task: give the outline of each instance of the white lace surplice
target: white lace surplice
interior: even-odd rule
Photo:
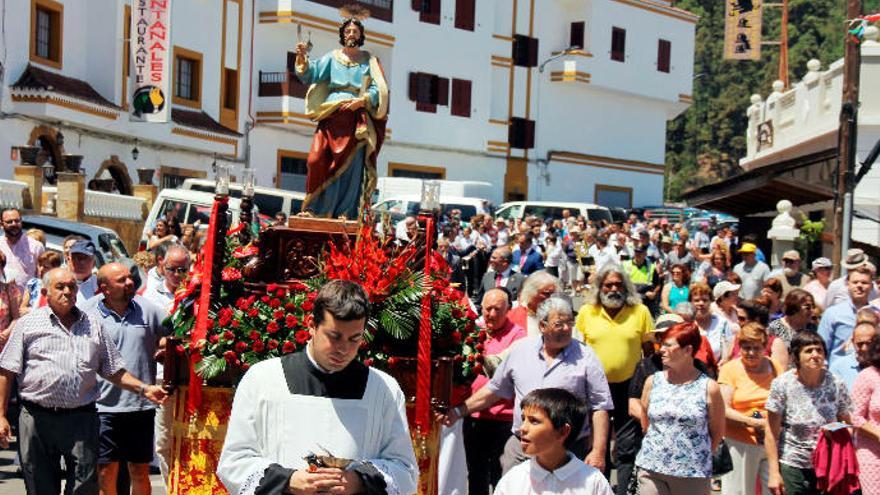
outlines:
[[[416,492],[418,471],[406,420],[404,397],[396,381],[387,374],[371,368],[363,400],[340,399],[290,394],[283,373],[280,359],[272,359],[254,365],[245,375],[236,392],[226,438],[217,471],[218,476],[232,495],[250,495],[257,488],[267,467],[274,463],[291,469],[306,469],[307,465],[303,458],[311,452],[323,454],[322,447],[337,457],[369,462],[381,472],[386,482],[388,495],[408,495]]]

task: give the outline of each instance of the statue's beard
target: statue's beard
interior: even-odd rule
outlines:
[[[345,40],[345,47],[352,48],[356,48],[358,45],[358,41],[359,40],[350,38]]]

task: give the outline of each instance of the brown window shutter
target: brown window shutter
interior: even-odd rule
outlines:
[[[661,72],[670,73],[671,57],[671,41],[660,39],[658,43],[658,53],[657,70]]]
[[[467,117],[471,117],[471,90],[472,84],[470,80],[453,79],[452,84],[452,101],[451,114],[455,116]]]
[[[517,117],[514,117],[510,120],[508,141],[511,148],[526,149],[534,148],[535,128],[535,121]]]
[[[572,22],[570,29],[570,41],[569,46],[581,49],[583,49],[585,45],[585,21],[579,21],[577,22]]]
[[[438,77],[436,80],[437,83],[436,88],[436,102],[438,105],[445,106],[449,106],[449,78],[444,78]]]
[[[422,22],[435,24],[439,25],[441,16],[441,0],[422,0],[420,10],[420,21]]]
[[[476,0],[456,0],[455,25],[456,28],[465,30],[474,31],[475,23],[475,4]]]
[[[538,40],[524,35],[515,35],[512,45],[512,58],[515,66],[526,67],[534,67],[538,65],[537,61],[538,57]]]
[[[611,60],[623,62],[625,61],[625,52],[626,30],[618,27],[612,27],[612,34]]]
[[[412,0],[411,2],[411,6],[412,10],[419,12],[423,11],[422,10],[423,0]]]
[[[534,67],[538,66],[538,47],[539,43],[537,38],[529,38],[528,51],[528,67]]]
[[[420,74],[416,72],[409,73],[409,77],[408,96],[411,101],[418,101],[418,94]]]

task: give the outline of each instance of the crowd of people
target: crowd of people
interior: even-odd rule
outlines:
[[[615,493],[670,494],[708,493],[712,488],[727,494],[766,493],[782,494],[845,493],[880,493],[880,368],[880,338],[876,337],[880,310],[875,267],[863,251],[851,248],[842,262],[846,274],[832,280],[833,264],[825,257],[813,258],[806,273],[800,251],[780,252],[780,267],[772,267],[750,233],[739,238],[737,229],[703,224],[693,236],[679,225],[664,220],[646,221],[633,217],[621,224],[598,224],[568,215],[556,220],[529,218],[517,223],[478,215],[462,228],[453,214],[440,230],[443,254],[482,313],[482,323],[490,336],[483,351],[489,363],[485,377],[474,382],[470,397],[446,415],[447,426],[463,418],[469,494],[520,493],[502,478],[526,458],[524,399],[533,391],[550,388],[567,389],[587,408],[587,420],[567,450],[616,482]],[[854,461],[846,465],[841,452],[849,452]],[[481,272],[480,256],[488,261]],[[561,477],[554,486],[567,486]]]
[[[820,493],[880,493],[880,305],[875,267],[862,250],[850,249],[841,264],[846,274],[833,280],[831,260],[818,256],[806,274],[800,251],[782,252],[779,267],[771,267],[754,238],[707,222],[693,235],[674,223],[633,218],[619,224],[596,223],[567,215],[555,221],[530,218],[517,222],[477,215],[464,227],[453,211],[440,225],[437,249],[450,265],[452,278],[470,295],[488,337],[483,344],[484,373],[471,384],[469,397],[448,411],[442,421],[451,429],[462,419],[468,494],[512,493],[657,494],[707,493],[714,488],[728,494],[763,493],[794,495]],[[95,270],[95,245],[75,236],[65,240],[62,255],[45,251],[38,232],[22,232],[20,211],[7,208],[0,217],[4,234],[0,244],[0,436],[8,440],[15,411],[8,398],[17,397],[20,462],[29,493],[58,493],[62,478],[85,493],[114,493],[120,472],[128,471],[133,493],[149,493],[148,467],[156,449],[163,474],[167,474],[168,420],[154,360],[169,329],[161,325],[190,269],[193,254],[169,229],[161,226],[149,251],[138,255],[147,277],[139,295],[130,268],[114,262]],[[419,234],[414,219],[405,219],[392,234],[402,243]]]

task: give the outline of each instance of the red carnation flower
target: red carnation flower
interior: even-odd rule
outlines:
[[[289,341],[285,341],[282,346],[282,352],[286,354],[286,353],[290,353],[294,351],[295,349],[295,345],[291,342]]]
[[[287,290],[284,288],[279,288],[276,292],[276,296],[279,297],[285,297],[287,294]]]
[[[240,280],[242,276],[241,272],[237,269],[232,267],[228,267],[223,269],[221,273],[221,277],[223,281],[228,282]]]
[[[263,352],[263,351],[265,347],[262,341],[258,340],[258,341],[254,342],[251,347],[253,351],[258,353]]]
[[[364,365],[369,367],[373,365],[373,359],[369,358],[367,360],[366,358],[363,362]]]
[[[285,326],[288,328],[292,328],[296,327],[299,322],[295,315],[288,315],[285,320]]]
[[[274,339],[270,339],[267,344],[268,349],[273,350],[277,348],[279,344],[279,342],[278,341]]]
[[[223,338],[226,340],[232,340],[234,339],[234,335],[233,332],[226,330],[223,334]]]
[[[482,352],[484,348],[484,346],[481,342],[479,345],[478,343],[475,347],[476,350]]]
[[[255,330],[252,330],[249,334],[249,338],[254,341],[260,340],[261,336],[259,332]]]
[[[260,299],[262,302],[268,304],[270,299],[268,295],[265,295],[260,298]]]
[[[250,308],[247,313],[249,317],[254,318],[258,316],[259,312],[260,311],[256,308]]]
[[[464,314],[461,309],[460,309],[456,307],[452,309],[452,316],[457,319],[463,318]]]
[[[241,341],[240,341],[235,344],[235,351],[239,354],[240,354],[246,351],[248,346],[245,342]]]
[[[232,320],[231,325],[234,328],[239,328],[240,326],[240,322],[237,320]]]
[[[269,302],[269,306],[274,309],[281,307],[282,303],[281,300],[280,300],[276,298],[272,298]]]
[[[242,363],[241,365],[241,369],[244,371],[246,371],[252,366],[248,363]]]
[[[475,364],[473,368],[473,372],[476,374],[478,374],[482,373],[483,369],[483,367],[481,364],[477,363],[478,364]]]
[[[475,357],[472,353],[470,356],[469,354],[467,358],[468,362],[473,363],[475,361]]]
[[[473,344],[474,340],[475,339],[471,336],[469,336],[465,339],[465,343],[469,345]]]
[[[277,323],[273,321],[269,323],[268,322],[267,329],[268,333],[272,334],[276,333],[279,329],[279,327]]]
[[[488,336],[487,332],[485,331],[480,331],[479,334],[479,339],[481,342],[486,340]]]
[[[311,300],[307,300],[302,303],[302,308],[303,310],[308,312],[313,310],[314,306],[313,302]]]
[[[237,358],[236,354],[233,350],[229,350],[224,352],[223,356],[226,361],[231,364],[234,363]]]
[[[292,302],[287,302],[284,307],[286,311],[291,312],[297,309],[296,305]]]
[[[278,289],[279,287],[279,285],[274,283],[269,283],[271,284],[267,284],[266,288],[267,292],[272,292]]]
[[[245,310],[248,308],[249,304],[248,300],[245,298],[239,298],[236,303],[236,306],[238,309]]]
[[[462,340],[462,334],[457,331],[453,331],[451,335],[452,340],[457,344],[460,344]]]
[[[209,342],[212,344],[217,344],[219,341],[219,336],[215,334],[209,336]]]
[[[395,366],[398,362],[398,358],[393,356],[391,357],[389,357],[387,361],[389,366]]]
[[[277,320],[278,320],[284,317],[285,314],[283,310],[277,310],[273,312],[273,317]]]
[[[301,291],[309,289],[306,285],[298,281],[295,281],[289,284],[289,286],[290,290],[297,291]]]
[[[307,298],[310,301],[314,301],[317,297],[317,292],[315,291],[313,291],[308,293]]]
[[[310,340],[310,336],[309,332],[304,330],[300,330],[295,333],[295,339],[298,344],[304,345]]]
[[[453,361],[457,363],[459,363],[463,361],[463,357],[460,355],[456,355],[453,357]]]

